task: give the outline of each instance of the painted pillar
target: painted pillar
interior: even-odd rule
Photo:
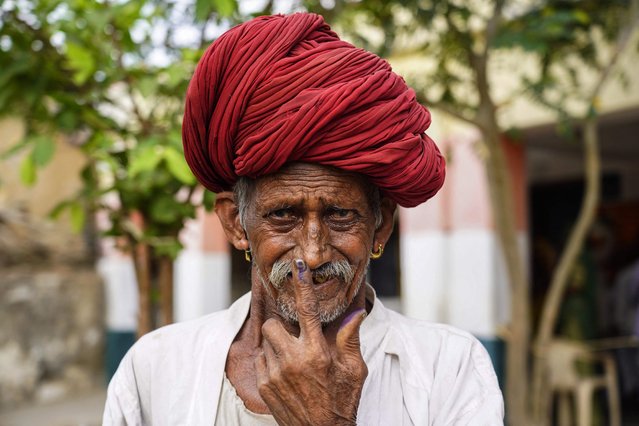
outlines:
[[[131,257],[122,253],[115,248],[115,238],[106,238],[101,241],[103,256],[97,261],[97,270],[103,281],[105,298],[105,374],[107,383],[111,379],[123,357],[136,340],[138,304],[138,290],[134,266]],[[98,214],[98,223],[101,220]]]
[[[448,179],[437,195],[426,203],[411,209],[400,209],[400,221],[401,297],[402,313],[414,318],[443,323],[448,316],[447,295],[448,233],[449,227],[448,206],[450,194]],[[445,144],[440,143],[440,149],[444,152],[446,148]]]
[[[218,220],[214,213],[206,213],[200,210],[196,219],[188,222],[180,237],[185,248],[176,260],[174,271],[174,313],[176,322],[195,318],[227,307],[230,303],[230,259],[225,236]],[[138,304],[138,289],[133,262],[130,256],[123,254],[115,248],[115,240],[111,238],[102,239],[102,256],[98,262],[97,269],[104,281],[106,313],[105,317],[106,339],[105,369],[107,381],[112,377],[122,358],[136,340]],[[106,215],[100,213],[97,218],[99,224],[107,220]]]
[[[404,313],[412,317],[451,324],[472,333],[482,341],[491,355],[499,376],[502,364],[502,343],[498,336],[498,330],[508,322],[510,309],[509,289],[505,267],[494,225],[488,185],[478,135],[472,133],[460,134],[453,138],[440,139],[439,147],[447,154],[448,163],[446,183],[438,195],[418,208],[401,210],[402,298]],[[521,147],[508,143],[506,147],[516,204],[515,213],[523,255],[526,244],[525,191],[524,151]]]
[[[230,274],[231,265],[228,244],[219,220],[214,213],[208,213],[201,210],[198,214],[197,219],[187,223],[181,235],[181,240],[185,248],[180,254],[176,261],[175,268],[175,322],[191,319],[226,308],[231,303]]]

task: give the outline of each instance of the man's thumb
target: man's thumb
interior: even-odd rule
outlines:
[[[357,354],[361,356],[359,333],[359,329],[367,314],[366,309],[359,309],[348,315],[343,321],[337,334],[336,341],[337,352],[340,356]]]

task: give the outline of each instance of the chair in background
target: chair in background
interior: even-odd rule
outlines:
[[[590,346],[585,343],[559,339],[555,339],[549,345],[545,354],[545,369],[547,388],[550,392],[546,393],[549,420],[552,418],[554,396],[558,396],[558,422],[560,426],[569,426],[575,424],[579,426],[593,426],[594,392],[598,389],[605,389],[608,397],[609,426],[621,426],[621,417],[616,367],[613,356],[605,352],[596,351]],[[571,405],[571,395],[574,402],[574,412],[576,416],[576,424],[573,420]],[[579,370],[588,370],[592,373],[585,373]],[[588,367],[579,369],[579,365]]]

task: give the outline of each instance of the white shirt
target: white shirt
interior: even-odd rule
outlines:
[[[360,327],[361,350],[369,372],[364,385],[358,411],[358,425],[426,425],[433,426],[456,425],[490,426],[503,425],[503,400],[490,359],[480,342],[471,335],[449,326],[410,319],[385,308],[369,286],[367,298],[374,301],[372,310]],[[103,425],[211,425],[215,422],[227,355],[230,346],[248,315],[251,297],[249,292],[227,309],[192,321],[170,325],[143,336],[124,357],[109,386],[103,421]]]
[[[272,415],[255,413],[247,409],[244,403],[237,393],[232,384],[225,374],[223,378],[223,382],[218,405],[215,422],[215,426],[241,425],[244,426],[277,426],[277,423]]]

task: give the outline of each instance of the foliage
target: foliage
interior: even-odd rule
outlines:
[[[612,0],[608,2],[557,0],[535,1],[454,1],[418,0],[396,1],[369,0],[357,2],[337,1],[335,8],[339,9],[339,16],[334,22],[358,44],[376,52],[382,56],[400,58],[406,55],[418,55],[432,61],[432,65],[410,72],[406,77],[425,103],[455,114],[459,118],[478,124],[479,101],[477,70],[482,68],[478,61],[493,59],[505,52],[525,60],[529,58],[534,66],[518,67],[495,59],[490,70],[495,71],[501,66],[501,73],[519,76],[519,85],[513,88],[509,94],[498,99],[497,107],[508,105],[522,95],[554,111],[561,118],[578,115],[572,105],[578,105],[580,111],[588,107],[588,93],[583,84],[584,70],[597,71],[605,67],[608,59],[602,48],[605,43],[613,41],[628,10],[629,0]],[[307,1],[308,6],[320,13],[332,13],[315,1]]]
[[[133,241],[151,244],[161,254],[175,256],[180,248],[177,235],[185,220],[195,216],[196,208],[202,203],[211,208],[213,193],[200,197],[196,182],[183,158],[180,129],[184,94],[197,59],[213,34],[213,25],[228,24],[237,8],[235,0],[198,1],[193,5],[165,1],[145,0],[135,2],[72,0],[50,0],[16,1],[8,0],[1,5],[0,48],[0,115],[14,115],[24,119],[27,133],[22,141],[2,156],[8,157],[19,152],[26,152],[21,167],[21,180],[28,185],[36,183],[38,170],[48,164],[54,156],[57,143],[72,143],[87,156],[87,164],[82,173],[83,187],[74,199],[64,201],[51,214],[56,217],[63,209],[70,209],[73,226],[77,231],[83,227],[86,211],[106,210],[111,220],[107,235],[126,236]],[[183,33],[192,34],[191,40],[184,41]],[[131,221],[133,212],[143,221]]]

